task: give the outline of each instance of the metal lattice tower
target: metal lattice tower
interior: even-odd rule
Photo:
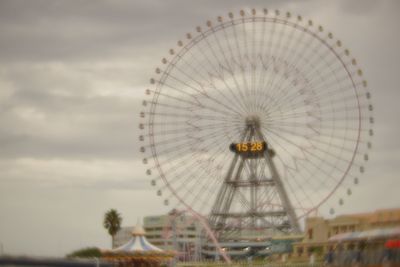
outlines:
[[[264,151],[261,157],[253,158],[239,155],[235,155],[231,163],[226,176],[222,184],[210,214],[209,221],[214,230],[226,239],[232,238],[244,229],[251,230],[262,230],[264,235],[268,233],[268,229],[270,235],[289,232],[300,233],[300,228],[296,214],[288,196],[273,160],[273,150],[270,148]],[[246,118],[246,127],[241,142],[266,142],[260,130],[260,119],[255,115]],[[268,191],[269,199],[260,198],[259,192],[263,190]],[[267,171],[261,171],[262,165],[267,165]],[[259,205],[267,200],[267,204]],[[239,221],[239,225],[234,221]],[[247,173],[244,169],[248,169]]]

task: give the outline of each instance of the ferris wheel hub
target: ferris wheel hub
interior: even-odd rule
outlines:
[[[245,120],[246,124],[247,127],[260,128],[260,125],[261,121],[259,116],[254,114],[250,115],[248,115]]]

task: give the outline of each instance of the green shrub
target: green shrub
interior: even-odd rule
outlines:
[[[87,247],[89,248],[85,248],[74,251],[66,256],[68,258],[86,258],[101,257],[101,253],[99,249],[95,247]]]

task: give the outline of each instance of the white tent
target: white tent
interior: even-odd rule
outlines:
[[[146,239],[144,230],[141,226],[137,225],[138,226],[135,226],[132,232],[132,238],[125,244],[117,248],[112,250],[112,252],[136,252],[155,251],[162,252],[163,250],[153,245]]]

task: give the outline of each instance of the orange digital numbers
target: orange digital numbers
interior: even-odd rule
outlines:
[[[262,155],[262,154],[266,149],[266,143],[264,142],[259,142],[255,141],[255,142],[235,143],[231,144],[230,146],[230,150],[241,155],[246,156],[253,156]]]

